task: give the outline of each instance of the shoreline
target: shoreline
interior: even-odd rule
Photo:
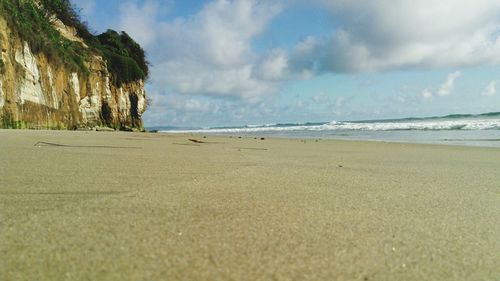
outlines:
[[[126,131],[101,128],[94,130],[62,130],[40,129],[6,129],[0,128],[0,131],[13,131],[36,132],[84,132],[105,133],[153,134],[151,135],[160,134],[175,136],[192,136],[220,138],[232,138],[236,139],[240,138],[247,139],[258,139],[263,138],[267,139],[311,141],[355,142],[359,142],[397,144],[422,145],[428,145],[481,148],[492,148],[496,149],[500,148],[500,139],[447,139],[436,141],[421,141],[385,139],[371,139],[349,138],[344,138],[341,136],[300,136],[293,136],[261,134],[237,134],[205,133],[195,132],[191,133],[187,132],[154,131]],[[485,144],[481,145],[481,142],[492,142],[496,145],[489,145]]]
[[[376,142],[394,144],[405,144],[428,145],[438,145],[451,146],[466,147],[489,148],[500,148],[500,139],[447,139],[439,141],[421,141],[401,140],[379,139],[344,138],[337,136],[324,136],[320,137],[316,136],[289,136],[271,135],[261,134],[257,135],[247,134],[228,134],[206,133],[197,133],[199,132],[190,133],[184,132],[178,133],[166,131],[159,131],[157,132],[146,132],[149,133],[154,133],[172,135],[179,135],[208,136],[220,138],[237,138],[258,139],[262,138],[271,139],[292,140],[321,141],[332,141],[365,142]],[[482,142],[493,142],[494,145],[483,144],[481,145]]]
[[[500,278],[500,228],[497,217],[500,212],[499,182],[500,150],[495,148],[337,140],[306,141],[265,137],[265,139],[217,137],[200,134],[177,135],[158,133],[0,130],[0,226],[0,253],[3,257],[0,268],[0,280],[89,280],[157,279],[164,280],[234,279],[239,280],[299,279],[304,280],[494,280]]]

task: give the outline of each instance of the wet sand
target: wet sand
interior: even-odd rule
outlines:
[[[500,149],[450,146],[330,141],[238,138],[159,134],[129,133],[0,130],[0,280],[383,280],[500,280]],[[190,137],[205,143],[191,142]]]

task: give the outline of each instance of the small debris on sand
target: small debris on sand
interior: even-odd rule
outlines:
[[[265,148],[261,148],[245,147],[235,147],[233,148],[239,150],[237,151],[246,150],[253,150],[266,151],[269,149]]]
[[[193,139],[187,139],[190,141],[194,143],[206,143],[204,142],[199,140]]]

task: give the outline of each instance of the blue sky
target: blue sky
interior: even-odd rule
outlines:
[[[500,84],[500,2],[496,0],[419,0],[309,0],[215,0],[211,1],[167,0],[137,0],[123,1],[71,0],[95,32],[101,32],[109,28],[126,31],[144,47],[152,64],[151,75],[146,89],[153,103],[143,117],[147,126],[167,125],[182,126],[217,126],[271,123],[371,119],[443,115],[455,113],[480,113],[500,110],[500,94],[496,91]]]

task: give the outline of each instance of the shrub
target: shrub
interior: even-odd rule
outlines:
[[[148,76],[148,64],[145,59],[145,52],[126,32],[119,33],[113,30],[109,30],[97,37],[101,45],[102,51],[108,62],[108,68],[116,77],[118,86],[122,83],[144,79]]]

